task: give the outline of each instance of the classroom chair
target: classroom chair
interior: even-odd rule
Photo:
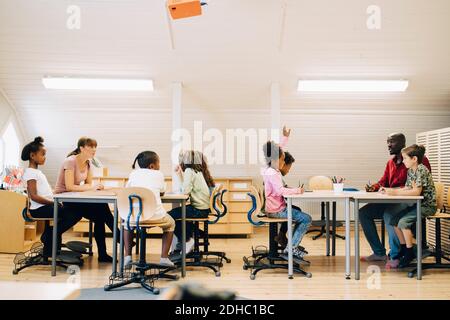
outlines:
[[[70,265],[74,265],[83,266],[82,254],[87,254],[92,255],[92,223],[90,220],[89,231],[90,229],[89,238],[89,243],[78,241],[71,241],[61,245],[62,248],[65,247],[71,251],[61,250],[57,256],[57,260],[56,265],[67,270]],[[32,266],[43,265],[51,265],[51,260],[47,257],[43,257],[43,243],[37,242],[31,246],[30,251],[17,253],[13,261],[14,265],[13,274],[16,275],[22,270]],[[36,218],[32,216],[29,211],[29,199],[27,198],[26,206],[22,211],[22,216],[25,222],[36,222],[43,221],[46,229],[50,226],[50,222],[54,222],[52,218]]]
[[[326,233],[327,224],[327,220],[329,220],[329,202],[321,202],[321,219],[312,221],[312,226],[321,228],[317,230],[313,229],[307,231],[307,233],[316,232],[320,233],[312,237],[313,240],[316,240],[321,237]],[[333,190],[333,184],[332,180],[328,177],[324,176],[314,176],[309,179],[308,185],[310,190],[314,191],[319,190]],[[345,237],[336,233],[336,228],[343,226],[343,222],[336,221],[336,216],[337,206],[336,202],[332,202],[332,227],[329,233],[332,237],[332,256],[335,256],[336,246],[336,237],[345,240]]]
[[[120,262],[119,273],[110,275],[109,284],[103,288],[107,291],[133,283],[138,283],[144,288],[154,294],[159,294],[159,289],[154,286],[154,280],[161,278],[165,278],[173,280],[177,280],[179,276],[166,274],[167,272],[177,269],[174,267],[168,267],[160,264],[150,263],[146,261],[146,241],[147,229],[160,226],[162,225],[156,221],[150,220],[156,211],[156,197],[152,191],[145,188],[132,187],[134,188],[121,188],[115,191],[117,195],[117,204],[119,215],[121,220],[120,237]],[[140,237],[140,251],[138,262],[133,262],[130,270],[124,270],[124,230],[125,224],[129,230],[135,228]]]
[[[261,245],[253,249],[252,247],[252,257],[243,257],[244,262],[243,269],[246,270],[251,269],[250,277],[251,281],[255,279],[258,272],[268,269],[288,269],[287,257],[282,254],[283,250],[274,239],[278,234],[278,224],[287,222],[287,219],[279,218],[270,218],[261,212],[262,204],[261,195],[255,187],[251,185],[251,191],[247,194],[252,201],[252,206],[247,215],[249,222],[256,226],[261,226],[265,224],[269,224],[269,250],[263,250]],[[294,272],[302,274],[309,278],[312,277],[312,274],[303,270],[300,265],[294,261]],[[305,261],[301,264],[309,265],[309,261]]]
[[[446,256],[442,248],[442,239],[441,220],[450,220],[450,212],[446,212],[450,206],[450,188],[448,189],[447,196],[447,206],[444,205],[444,193],[445,195],[444,184],[437,182],[435,184],[437,200],[437,207],[438,209],[435,215],[427,217],[426,220],[430,221],[434,221],[435,235],[435,244],[434,248],[431,248],[431,252],[430,256],[435,258],[435,263],[422,263],[422,270],[433,269],[450,269],[450,263],[442,263],[442,260],[447,260],[445,261],[450,262],[450,258]],[[413,278],[417,272],[417,268],[416,268],[409,272],[408,273],[408,277]]]
[[[227,257],[225,252],[215,251],[209,251],[209,225],[218,223],[227,213],[227,207],[224,203],[223,198],[227,190],[221,186],[217,186],[213,190],[210,197],[210,215],[206,218],[187,218],[185,222],[190,222],[194,224],[193,234],[194,232],[194,246],[193,251],[187,254],[186,259],[186,266],[197,267],[205,267],[211,269],[217,277],[221,276],[220,269],[223,265],[223,260],[230,264],[231,260]],[[203,224],[203,230],[200,229],[200,224]],[[209,259],[212,256],[218,257],[217,258]],[[203,251],[199,248],[203,245]],[[178,259],[177,263],[182,262]]]

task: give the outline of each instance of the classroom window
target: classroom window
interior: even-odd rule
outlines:
[[[3,170],[4,166],[4,145],[2,139],[0,139],[0,175]]]
[[[8,166],[19,166],[20,142],[17,132],[12,122],[9,123],[1,138],[0,149],[0,161],[2,168]]]

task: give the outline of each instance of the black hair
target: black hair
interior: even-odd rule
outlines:
[[[422,145],[421,145],[414,144],[410,146],[402,149],[402,153],[404,153],[408,155],[411,158],[415,156],[417,157],[419,165],[420,164],[421,164],[423,160],[423,158],[425,154],[426,148]]]
[[[136,162],[138,162],[139,167],[143,169],[149,168],[150,164],[155,164],[159,158],[157,153],[152,151],[143,151],[137,155],[133,163],[132,168],[135,169]]]
[[[272,161],[277,160],[283,155],[283,151],[279,145],[273,141],[267,141],[263,146],[264,158],[265,156],[266,163],[269,167],[272,165]]]
[[[31,154],[34,153],[38,152],[41,147],[45,147],[44,146],[43,144],[44,140],[42,137],[38,136],[31,142],[24,146],[24,147],[21,154],[21,159],[24,161],[29,161],[31,158]]]
[[[77,155],[80,154],[81,150],[81,147],[85,147],[88,146],[93,147],[97,147],[97,142],[95,139],[87,137],[82,137],[78,140],[77,147],[77,148],[68,154],[67,157],[69,157],[73,155]]]
[[[295,162],[295,158],[288,152],[286,150],[285,154],[285,158],[284,161],[286,165],[290,165]]]
[[[394,133],[390,134],[388,138],[390,138],[399,141],[401,145],[402,146],[404,147],[406,143],[406,138],[404,134],[402,133]]]

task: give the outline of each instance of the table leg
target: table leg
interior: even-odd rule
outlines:
[[[288,222],[287,220],[288,226],[288,276],[289,279],[293,279],[293,259],[292,230],[292,198],[287,198],[287,204]]]
[[[334,256],[336,255],[336,222],[337,206],[336,202],[333,202],[332,207],[332,247],[332,251],[331,255]]]
[[[120,266],[119,268],[120,272],[120,276],[123,276],[124,268],[124,229],[123,222],[122,220],[120,231],[120,249],[119,256]],[[130,232],[132,232],[131,230]]]
[[[184,199],[182,202],[182,250],[182,268],[181,272],[183,277],[187,276],[186,275],[186,202]]]
[[[329,230],[330,214],[330,203],[328,202],[326,202],[326,256],[330,256],[330,234]]]
[[[55,198],[54,202],[53,213],[53,224],[52,245],[52,259],[51,276],[56,276],[56,266],[57,246],[57,237],[58,217],[58,202]]]
[[[345,204],[345,275],[346,279],[350,279],[351,277],[351,261],[350,240],[350,199],[346,197]]]
[[[421,200],[417,200],[416,204],[417,210],[417,215],[416,230],[417,236],[416,234],[417,246],[417,280],[421,280],[422,278],[422,228],[421,207]]]
[[[117,237],[118,215],[117,200],[115,200],[114,203],[114,219],[113,228],[114,226],[113,235],[113,253],[112,260],[113,258],[112,265],[112,274],[115,275],[117,271]]]
[[[355,280],[360,280],[360,259],[359,254],[360,256],[359,239],[359,200],[355,198],[354,217],[354,223],[355,251]]]

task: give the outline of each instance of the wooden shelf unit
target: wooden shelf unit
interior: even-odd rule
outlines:
[[[22,194],[5,190],[0,190],[0,253],[15,253],[27,251],[35,241],[39,241],[39,236],[43,233],[44,222],[25,222],[22,216],[22,211],[25,207],[27,197]]]
[[[221,235],[243,235],[247,236],[253,233],[253,226],[247,221],[247,213],[251,207],[251,201],[247,194],[250,190],[252,183],[252,177],[223,177],[214,179],[216,184],[223,185],[228,191],[223,198],[228,208],[228,212],[226,216],[220,220],[217,224],[213,224],[209,226],[209,230],[210,234]],[[127,181],[127,177],[113,177],[108,176],[104,177],[94,177],[94,183],[101,183],[109,187],[125,187]],[[83,219],[72,229],[76,232],[88,232],[89,228],[87,219]],[[167,192],[172,191],[172,177],[165,178]],[[161,233],[160,228],[152,228],[148,232],[157,234]],[[167,212],[172,209],[172,204],[163,204]]]

